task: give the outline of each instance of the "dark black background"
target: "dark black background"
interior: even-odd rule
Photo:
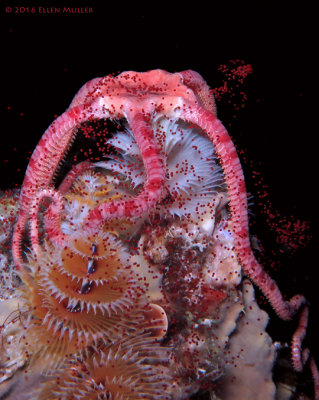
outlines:
[[[280,9],[269,1],[257,6],[244,6],[239,2],[228,2],[222,9],[213,2],[210,10],[202,1],[187,4],[183,2],[148,2],[145,7],[133,1],[128,4],[80,0],[76,3],[51,1],[31,1],[25,2],[1,1],[1,143],[0,173],[2,190],[22,184],[27,160],[43,133],[56,116],[64,112],[79,88],[88,80],[114,72],[129,70],[142,71],[159,68],[172,72],[190,69],[198,71],[212,87],[222,86],[224,78],[218,69],[220,65],[238,59],[252,66],[253,72],[238,89],[246,93],[245,108],[236,111],[230,98],[225,98],[217,104],[219,117],[229,130],[239,149],[244,151],[244,168],[249,192],[253,194],[255,204],[259,203],[258,190],[265,191],[253,178],[253,169],[262,175],[273,210],[282,217],[310,222],[317,211],[316,183],[315,172],[317,158],[317,147],[315,143],[314,107],[315,59],[315,40],[310,17],[315,11],[293,5]],[[311,305],[311,317],[308,344],[318,354],[319,329],[316,325],[318,290],[316,278],[318,263],[314,239],[294,253],[276,243],[276,231],[270,229],[267,218],[261,215],[261,206],[254,205],[253,210],[253,231],[266,249],[265,259],[278,260],[279,270],[270,272],[278,281],[283,293],[289,297],[300,292],[305,294]],[[93,14],[39,14],[38,7],[69,7],[92,7]],[[282,322],[271,312],[274,329],[289,337],[293,325]],[[35,7],[36,12],[16,12],[18,6]],[[306,237],[312,236],[312,223]],[[5,11],[9,5],[12,9],[11,14]]]

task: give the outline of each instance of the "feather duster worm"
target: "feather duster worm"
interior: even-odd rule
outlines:
[[[167,215],[188,216],[200,213],[205,206],[212,202],[213,195],[220,191],[223,186],[223,176],[214,151],[214,147],[210,140],[199,130],[180,121],[173,121],[163,118],[153,121],[153,129],[163,155],[166,179],[163,197],[155,209]],[[134,188],[140,187],[146,178],[143,162],[138,147],[131,130],[127,128],[124,133],[118,133],[107,142],[118,150],[120,155],[116,155],[106,162],[100,162],[95,165],[105,167],[117,175],[124,176]]]
[[[52,205],[44,215],[44,237],[38,240],[37,252],[29,254],[27,267],[21,271],[20,276],[28,284],[21,289],[25,304],[29,311],[29,316],[26,322],[27,337],[24,341],[26,350],[35,361],[41,359],[43,370],[51,370],[64,363],[64,358],[81,351],[100,340],[105,343],[112,342],[123,336],[131,334],[143,328],[157,337],[162,337],[167,329],[166,314],[160,306],[149,303],[145,296],[145,288],[136,268],[131,265],[130,255],[118,239],[117,224],[94,233],[82,232],[79,228],[86,210],[96,205],[100,198],[112,199],[120,194],[115,194],[111,184],[112,178],[86,171],[71,187],[64,196],[65,208],[58,218],[62,225],[61,231],[68,239],[64,241],[62,246],[56,243],[54,228],[58,217],[49,218],[53,214]]]
[[[48,365],[54,366],[63,359],[65,355],[73,354],[100,339],[108,342],[134,331],[143,320],[141,312],[147,305],[140,300],[142,290],[141,285],[137,285],[128,264],[128,257],[123,248],[119,247],[111,236],[101,233],[90,237],[76,236],[62,248],[57,247],[47,244],[45,249],[38,254],[36,258],[30,257],[28,266],[31,270],[32,281],[23,291],[25,303],[29,305],[30,315],[26,325],[28,333],[27,348],[31,347],[30,354],[35,352],[45,358]]]
[[[70,360],[65,367],[47,380],[33,395],[34,400],[52,400],[57,398],[66,399],[115,399],[119,400],[158,399],[170,399],[177,389],[174,377],[170,375],[170,371],[168,367],[171,349],[161,346],[150,336],[141,334],[99,348],[91,351],[89,356]]]

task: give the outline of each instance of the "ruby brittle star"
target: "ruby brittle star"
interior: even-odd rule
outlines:
[[[315,398],[319,400],[319,374],[315,363],[307,350],[302,352],[301,344],[306,331],[308,312],[305,297],[296,294],[289,302],[285,301],[276,283],[264,270],[255,257],[250,245],[247,206],[247,195],[243,171],[234,145],[227,131],[217,117],[215,104],[211,89],[197,72],[190,70],[172,74],[162,70],[155,70],[142,73],[124,72],[117,76],[112,75],[94,79],[85,84],[76,95],[68,109],[49,126],[33,153],[26,172],[20,195],[20,210],[13,237],[12,249],[14,261],[18,269],[23,268],[21,245],[27,222],[31,219],[31,241],[35,248],[38,244],[36,216],[41,201],[45,198],[50,198],[55,208],[52,218],[56,220],[56,228],[50,239],[63,242],[68,239],[59,229],[59,215],[63,206],[62,194],[52,188],[54,175],[74,138],[80,125],[87,121],[103,119],[117,120],[125,117],[133,134],[143,161],[146,177],[143,190],[131,200],[114,200],[102,203],[90,211],[83,227],[84,231],[97,230],[107,219],[142,216],[159,202],[165,187],[165,173],[163,157],[153,131],[153,124],[162,117],[172,120],[182,120],[199,128],[211,139],[223,170],[229,198],[229,206],[236,254],[245,272],[266,296],[279,317],[288,321],[302,307],[300,321],[292,342],[292,359],[295,370],[301,371],[308,358],[315,382]]]

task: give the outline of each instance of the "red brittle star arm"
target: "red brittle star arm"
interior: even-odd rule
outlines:
[[[30,207],[38,191],[48,188],[52,182],[54,175],[76,132],[75,128],[82,122],[88,118],[83,106],[79,106],[68,110],[53,122],[43,135],[32,155],[29,163],[21,189],[19,202],[20,208],[17,221],[14,230],[12,244],[12,252],[15,265],[19,270],[23,262],[21,252],[21,243],[28,219],[30,215]]]
[[[86,221],[86,229],[98,229],[102,222],[112,218],[133,217],[141,215],[155,205],[159,200],[164,187],[165,175],[165,171],[162,157],[152,129],[151,123],[148,117],[140,112],[135,112],[128,116],[128,121],[136,142],[140,150],[146,173],[146,181],[140,194],[132,200],[108,202],[102,204],[91,211]]]
[[[208,87],[202,77],[193,71],[184,71],[180,73],[183,79],[185,84],[192,88],[197,96],[199,105],[193,104],[184,107],[181,113],[181,118],[189,122],[197,125],[206,132],[214,144],[215,150],[223,168],[226,183],[230,200],[230,207],[231,217],[233,225],[235,249],[238,257],[246,274],[250,277],[266,296],[277,313],[282,319],[286,320],[291,318],[294,312],[293,307],[283,299],[282,295],[277,285],[264,270],[262,266],[258,263],[251,248],[249,234],[249,226],[246,188],[244,175],[236,149],[226,129],[216,116],[216,114],[211,112],[211,106],[206,106],[208,103],[207,98],[211,95]]]
[[[247,196],[244,175],[235,147],[227,131],[220,121],[213,114],[199,106],[193,106],[182,111],[182,118],[197,125],[206,132],[214,143],[215,149],[223,168],[226,183],[230,200],[230,209],[233,227],[235,250],[238,257],[245,272],[262,291],[269,301],[278,315],[283,319],[287,320],[291,318],[295,312],[295,308],[285,301],[275,281],[265,272],[263,268],[256,259],[251,248],[249,236],[247,202]]]

